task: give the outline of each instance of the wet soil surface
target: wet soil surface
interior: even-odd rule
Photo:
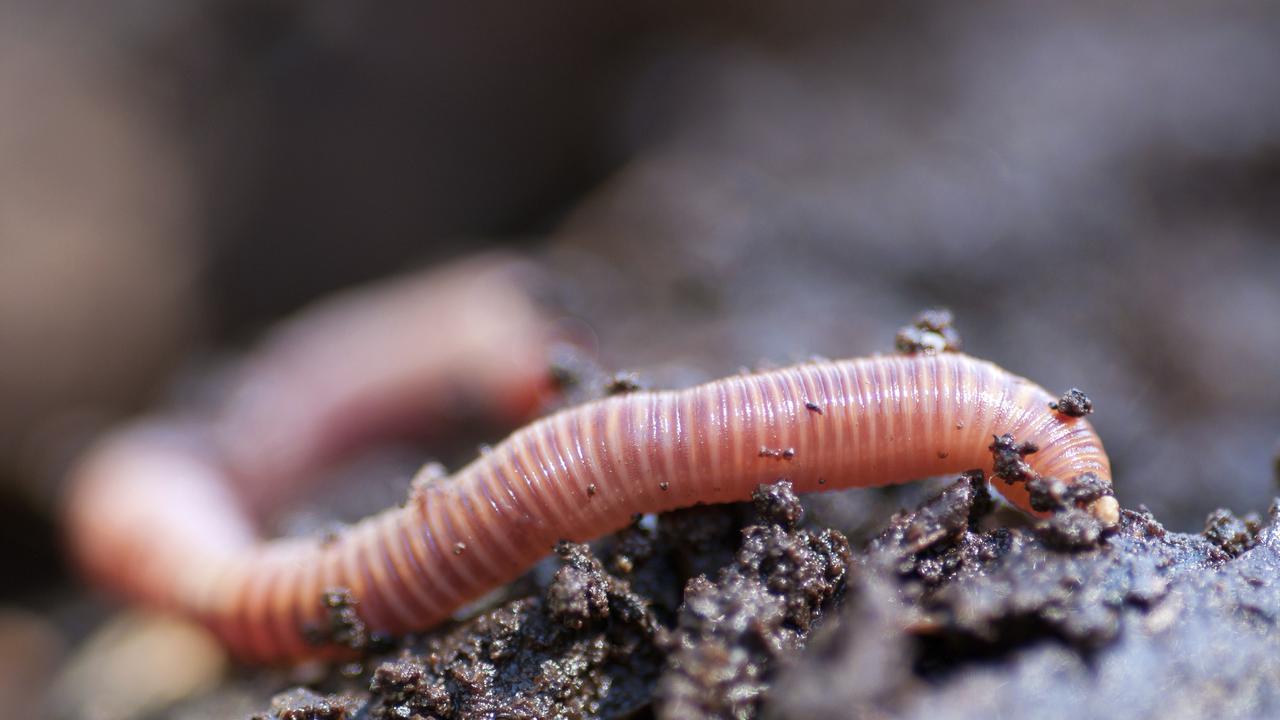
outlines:
[[[992,501],[984,477],[963,475],[911,510],[898,512],[856,548],[839,530],[806,526],[804,509],[786,481],[759,489],[752,505],[695,508],[648,519],[591,546],[565,543],[558,547],[555,572],[534,592],[342,673],[309,689],[296,688],[274,698],[259,718],[713,718],[1268,717],[1280,712],[1280,587],[1280,533],[1275,506],[1266,520],[1214,512],[1202,534],[1169,533],[1150,513],[1124,510],[1117,529],[1080,528],[1088,516],[1049,487],[1034,489],[1053,514],[1033,524],[1013,527]]]

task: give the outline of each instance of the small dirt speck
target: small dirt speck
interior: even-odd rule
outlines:
[[[1053,410],[1069,417],[1083,417],[1093,412],[1093,404],[1091,399],[1081,390],[1077,388],[1072,388],[1067,391],[1057,400],[1050,403],[1049,407]]]
[[[303,628],[303,636],[313,645],[322,645],[331,644],[361,652],[368,649],[370,636],[367,627],[356,611],[358,601],[349,588],[332,588],[323,592],[320,601],[325,612],[325,619],[321,626],[312,626]]]
[[[911,324],[900,329],[895,336],[895,347],[899,353],[933,355],[945,352],[960,352],[963,344],[959,334],[954,327],[954,319],[950,310],[939,308],[922,311],[916,315]]]
[[[630,372],[622,372],[612,375],[605,384],[603,390],[605,396],[614,396],[628,394],[644,389],[637,374]]]
[[[781,480],[771,485],[759,485],[752,495],[752,499],[756,511],[765,522],[775,523],[787,529],[795,529],[805,517],[803,508],[794,492],[792,482]]]
[[[1206,519],[1205,528],[1202,534],[1205,538],[1231,556],[1237,556],[1255,545],[1261,523],[1257,515],[1249,515],[1244,518],[1239,518],[1228,510],[1220,508],[1210,513]]]
[[[779,448],[775,449],[762,446],[759,450],[758,457],[767,458],[771,458],[781,460],[790,460],[794,458],[797,451],[793,448]]]
[[[1024,458],[1028,455],[1037,452],[1039,448],[1032,442],[1017,443],[1013,436],[1009,434],[993,436],[993,441],[989,448],[993,454],[994,464],[994,475],[1009,484],[1017,482],[1023,482],[1036,475]]]

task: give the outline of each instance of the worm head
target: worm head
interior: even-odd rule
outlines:
[[[1119,523],[1119,507],[1118,502],[1114,496],[1110,495],[1104,495],[1091,502],[1087,507],[1087,511],[1092,515],[1104,526],[1108,528],[1116,527]]]

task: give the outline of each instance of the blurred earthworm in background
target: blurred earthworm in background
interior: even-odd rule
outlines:
[[[785,476],[799,492],[888,484],[973,469],[993,470],[992,435],[1009,434],[1021,442],[1030,471],[1069,483],[1086,474],[1110,482],[1109,460],[1087,420],[1049,408],[1053,398],[1042,388],[982,360],[951,353],[815,362],[763,373],[731,377],[681,391],[635,392],[567,409],[526,426],[449,478],[417,481],[407,504],[367,518],[335,536],[259,541],[249,511],[259,511],[351,447],[382,437],[429,406],[496,397],[510,414],[528,410],[545,387],[547,326],[509,278],[510,268],[491,261],[467,264],[416,283],[335,302],[276,334],[215,422],[160,420],[108,436],[79,466],[69,517],[74,549],[92,577],[136,599],[180,612],[205,623],[245,660],[279,662],[325,652],[308,640],[307,628],[324,624],[326,590],[349,589],[363,621],[373,630],[398,633],[429,628],[469,600],[522,574],[560,539],[588,540],[624,526],[633,515],[695,505],[745,500],[756,486]],[[998,484],[1013,504],[1035,513],[1025,484]],[[1116,503],[1108,495],[1088,508],[1104,522],[1115,523]]]

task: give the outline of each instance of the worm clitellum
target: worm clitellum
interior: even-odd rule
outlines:
[[[1007,433],[1040,449],[1026,459],[1034,471],[1070,482],[1086,472],[1110,481],[1110,462],[1088,421],[1050,410],[1051,396],[1040,387],[985,361],[949,353],[811,363],[753,375],[735,376],[680,391],[638,391],[565,410],[527,425],[450,477],[417,483],[407,504],[367,518],[333,538],[298,538],[259,542],[227,480],[224,461],[179,433],[137,430],[108,439],[82,466],[73,519],[81,557],[102,580],[147,601],[180,611],[205,623],[244,659],[281,662],[323,652],[306,641],[304,629],[323,620],[322,595],[330,588],[350,589],[363,620],[374,630],[399,633],[429,628],[468,601],[520,575],[562,539],[586,541],[624,526],[634,514],[747,499],[757,485],[786,477],[799,492],[882,485],[979,468],[992,471],[991,436]],[[1033,513],[1024,485],[995,485],[1016,506]],[[1114,523],[1115,500],[1107,496],[1090,507],[1096,516]]]

